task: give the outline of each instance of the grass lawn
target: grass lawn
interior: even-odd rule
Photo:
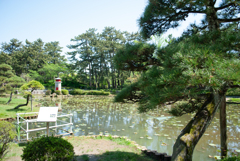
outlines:
[[[13,108],[20,104],[24,104],[26,103],[26,99],[17,99],[13,98],[11,102],[7,106],[6,102],[10,99],[5,97],[0,97],[0,118],[7,118],[11,117],[15,118],[16,117],[16,113],[22,113],[33,112],[37,112],[39,111],[39,107],[35,107],[37,103],[35,102],[33,102],[33,111],[31,111],[31,103],[29,100],[28,106],[23,106],[18,109],[15,109]],[[26,115],[24,116],[29,116],[27,115]]]
[[[229,102],[231,102],[240,103],[240,98],[230,98]]]

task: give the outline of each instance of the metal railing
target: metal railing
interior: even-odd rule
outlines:
[[[39,122],[36,120],[38,119],[30,119],[32,120],[25,119],[21,116],[19,115],[34,114],[38,114],[38,112],[30,112],[28,113],[19,113],[15,114],[17,115],[17,126],[21,128],[22,130],[26,132],[26,136],[28,141],[29,139],[29,133],[35,131],[43,130],[47,130],[47,127],[36,128],[34,129],[29,129],[29,123]],[[65,114],[63,115],[57,116],[57,118],[66,117],[67,117],[71,120],[70,121],[69,123],[61,120],[58,120],[56,121],[54,126],[49,126],[49,129],[61,127],[65,126],[69,126],[70,124],[70,132],[68,133],[72,134],[72,124],[73,126],[72,120],[73,114]],[[26,129],[24,129],[21,125],[22,123],[26,123]],[[57,121],[64,123],[65,124],[57,124]],[[22,121],[19,120],[21,119]]]

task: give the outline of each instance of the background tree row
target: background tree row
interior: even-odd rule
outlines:
[[[124,31],[124,32],[117,30],[113,27],[105,27],[102,33],[97,33],[97,29],[91,28],[84,33],[77,36],[70,40],[74,43],[67,47],[73,51],[67,53],[70,57],[71,64],[73,65],[75,70],[79,72],[77,74],[79,79],[87,85],[87,87],[94,89],[101,88],[115,88],[115,89],[123,87],[124,82],[130,75],[130,71],[121,71],[116,69],[114,64],[113,59],[117,51],[121,48],[127,43],[132,42],[136,40],[141,40],[141,36],[137,33],[131,33]]]

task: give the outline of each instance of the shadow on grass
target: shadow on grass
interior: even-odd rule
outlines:
[[[15,112],[22,111],[26,111],[26,109],[22,109],[18,108],[20,109],[16,109],[12,108],[14,109],[6,109],[6,111],[17,111]]]
[[[74,159],[76,161],[155,161],[155,159],[147,157],[146,155],[142,154],[138,154],[130,152],[116,151],[108,151],[100,155],[88,154],[80,155],[76,155]]]
[[[25,147],[27,144],[28,143],[18,143],[19,147]]]

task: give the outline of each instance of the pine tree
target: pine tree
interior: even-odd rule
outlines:
[[[126,99],[140,102],[139,111],[144,112],[153,109],[160,104],[174,104],[174,108],[170,112],[174,115],[182,115],[186,113],[196,113],[195,117],[184,128],[174,144],[173,151],[172,160],[192,160],[193,151],[197,143],[211,122],[217,109],[221,106],[221,112],[225,106],[225,96],[227,89],[232,88],[239,87],[239,82],[240,70],[239,59],[240,43],[239,27],[236,22],[240,21],[239,15],[240,11],[239,1],[222,1],[219,7],[217,1],[209,0],[205,0],[193,1],[189,0],[183,1],[178,0],[174,1],[150,0],[143,15],[139,20],[142,34],[146,39],[154,34],[161,34],[171,28],[177,27],[180,21],[185,20],[191,13],[202,14],[206,15],[201,25],[192,24],[190,28],[179,39],[170,39],[169,44],[165,47],[158,49],[148,44],[143,43],[129,44],[116,55],[115,61],[119,69],[127,69],[144,71],[141,78],[135,83],[120,92],[114,101],[123,101]],[[226,157],[226,145],[223,140],[221,144],[222,150],[221,155]],[[186,102],[180,104],[179,101]]]
[[[10,103],[12,99],[12,95],[16,88],[17,87],[19,87],[25,83],[24,79],[22,79],[22,78],[15,75],[13,70],[11,66],[6,64],[0,64],[0,91],[1,93],[6,92],[11,92],[10,95],[10,97],[7,103],[8,104]]]

